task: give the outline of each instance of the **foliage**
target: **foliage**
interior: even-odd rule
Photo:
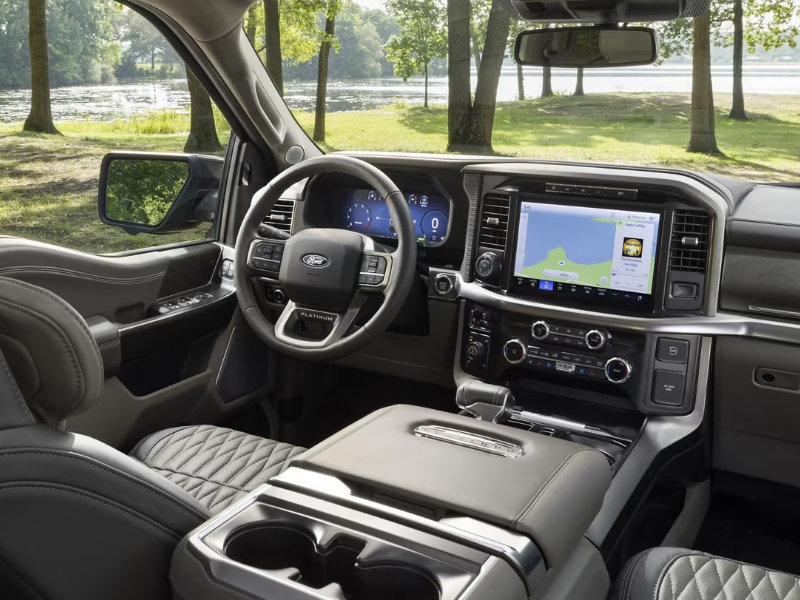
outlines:
[[[391,37],[385,46],[388,59],[394,63],[395,74],[406,80],[414,75],[426,73],[431,60],[436,57],[444,57],[447,51],[446,22],[446,9],[439,0],[388,0],[387,8],[401,27],[401,31]]]
[[[187,163],[180,161],[146,160],[131,159],[133,160],[114,160],[109,167],[106,198],[106,212],[110,218],[120,221],[155,226],[162,222],[177,198],[188,178],[189,170]]]

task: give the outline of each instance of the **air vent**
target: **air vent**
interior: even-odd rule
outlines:
[[[478,246],[501,250],[505,250],[509,223],[510,197],[507,193],[489,192],[483,197]]]
[[[697,211],[675,210],[670,246],[669,269],[675,271],[705,273],[707,267],[710,236],[710,218],[708,214]]]
[[[270,214],[264,219],[264,223],[269,224],[276,228],[291,234],[292,221],[295,202],[292,198],[280,198],[275,204]]]

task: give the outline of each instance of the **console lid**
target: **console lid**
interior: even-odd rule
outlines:
[[[537,543],[549,568],[561,563],[577,543],[600,508],[611,478],[609,464],[600,452],[570,442],[444,412],[403,405],[397,405],[373,413],[324,441],[297,458],[293,464],[337,476],[382,496],[387,496],[440,512],[449,512],[478,518],[527,535]]]

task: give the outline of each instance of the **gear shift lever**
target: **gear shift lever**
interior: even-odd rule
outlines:
[[[501,423],[508,419],[514,406],[514,396],[508,388],[473,380],[459,386],[456,395],[456,403],[459,408],[477,419],[497,423]]]

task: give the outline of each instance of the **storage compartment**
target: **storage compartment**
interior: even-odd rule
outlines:
[[[166,388],[176,383],[190,378],[206,370],[216,338],[215,333],[163,349],[147,356],[130,362],[125,362],[119,371],[118,378],[133,395],[141,397]]]
[[[366,547],[366,541],[347,535],[337,535],[326,548],[318,547],[311,533],[298,528],[279,524],[265,524],[242,529],[232,533],[225,547],[226,556],[237,562],[265,570],[282,571],[287,570],[288,578],[314,589],[321,589],[336,583],[348,600],[367,600],[373,598],[404,600],[410,598],[421,600],[437,600],[441,597],[439,588],[432,577],[409,565],[396,564],[362,564],[358,557]]]

